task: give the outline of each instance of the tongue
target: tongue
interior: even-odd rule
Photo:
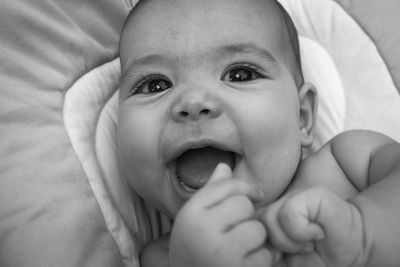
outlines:
[[[201,187],[207,182],[215,168],[217,164],[222,162],[228,164],[232,169],[234,166],[234,158],[233,153],[221,150],[211,147],[205,147],[203,148],[190,150],[182,154],[177,160],[177,172],[178,178],[182,181],[187,185],[193,188],[197,189]]]

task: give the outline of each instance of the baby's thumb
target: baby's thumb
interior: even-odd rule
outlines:
[[[214,170],[208,182],[208,183],[212,183],[223,179],[231,178],[232,176],[232,171],[230,167],[225,163],[218,163],[218,164]]]

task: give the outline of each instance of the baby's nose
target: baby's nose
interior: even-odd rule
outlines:
[[[193,92],[181,96],[177,101],[174,106],[172,110],[172,114],[173,118],[177,121],[194,121],[202,119],[211,118],[216,118],[221,114],[222,110],[221,106],[215,95],[210,94],[201,92]]]

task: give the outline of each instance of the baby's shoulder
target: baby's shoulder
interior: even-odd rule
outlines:
[[[361,181],[365,183],[368,176],[368,173],[371,162],[377,152],[388,145],[395,144],[396,141],[385,135],[377,132],[366,130],[352,130],[340,134],[331,139],[321,150],[326,150],[337,163],[346,175],[351,179],[357,182]]]
[[[361,151],[369,154],[378,148],[389,143],[395,143],[395,140],[381,133],[375,131],[365,130],[349,130],[341,133],[332,138],[326,145],[331,149],[334,156],[343,156],[341,153],[345,151],[347,155],[350,149],[357,151]]]
[[[315,183],[332,184],[339,183],[351,185],[359,191],[367,187],[371,160],[379,149],[389,144],[397,143],[394,140],[382,134],[373,131],[363,130],[353,130],[344,132],[334,137],[324,145],[316,152],[311,154],[300,163],[299,170],[299,177],[305,181],[310,180],[307,184]]]
[[[357,188],[342,169],[329,149],[320,149],[320,150],[310,155],[301,161],[298,167],[295,178],[291,185],[291,190],[302,189],[306,189],[314,187],[322,187],[327,188],[343,198],[346,199],[352,196],[358,192]]]

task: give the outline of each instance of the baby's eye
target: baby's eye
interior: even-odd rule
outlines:
[[[166,90],[172,87],[172,84],[168,79],[160,77],[154,77],[150,76],[141,81],[138,86],[134,89],[134,94],[145,94],[158,93]]]
[[[250,81],[263,77],[260,73],[259,71],[252,67],[248,66],[235,66],[231,68],[227,71],[227,72],[222,79],[222,80],[230,82],[243,82]]]

